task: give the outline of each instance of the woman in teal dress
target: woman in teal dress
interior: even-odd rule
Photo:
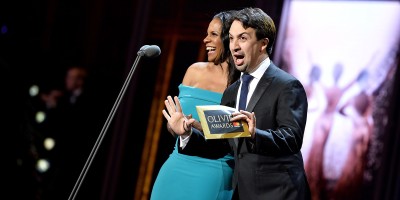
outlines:
[[[181,143],[184,138],[179,136],[173,151],[161,168],[152,189],[151,200],[173,200],[220,200],[231,199],[232,195],[232,190],[233,156],[226,140],[210,140],[210,143],[200,152],[192,152],[189,150],[181,147]],[[189,115],[196,120],[195,127],[199,127],[199,120],[195,106],[200,105],[219,105],[223,92],[228,85],[237,79],[239,75],[234,66],[229,64],[230,55],[229,48],[229,31],[231,18],[235,11],[229,11],[216,14],[210,23],[207,31],[207,35],[203,41],[206,47],[208,62],[198,62],[191,65],[187,70],[184,78],[182,82],[179,86],[179,97],[184,115]],[[173,134],[172,130],[169,131]]]

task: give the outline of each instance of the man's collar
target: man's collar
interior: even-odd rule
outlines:
[[[249,74],[253,76],[253,77],[257,79],[261,79],[261,78],[271,63],[271,61],[269,57],[268,57],[266,58],[262,61],[254,72],[253,72]]]

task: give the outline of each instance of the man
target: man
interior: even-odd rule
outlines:
[[[55,89],[51,91],[48,95],[44,94],[42,97],[48,107],[48,119],[49,127],[44,134],[54,138],[56,144],[50,155],[51,168],[50,172],[45,180],[47,186],[43,193],[43,199],[67,199],[70,194],[79,175],[90,153],[91,148],[94,144],[97,128],[95,124],[98,119],[96,113],[98,109],[94,106],[94,102],[91,96],[89,96],[91,91],[86,90],[89,76],[87,68],[73,65],[67,69],[64,79],[64,86],[61,90]]]
[[[236,68],[242,72],[241,79],[230,86],[225,90],[220,104],[237,108],[241,111],[233,114],[231,121],[245,120],[248,124],[251,138],[230,139],[229,143],[233,149],[235,158],[235,166],[233,180],[234,194],[233,199],[249,199],[253,200],[264,199],[310,199],[310,192],[304,169],[303,159],[300,151],[302,144],[304,130],[306,122],[308,105],[305,91],[301,83],[294,77],[275,66],[269,58],[276,35],[276,30],[272,19],[259,8],[245,8],[237,13],[229,31],[230,39],[230,48]],[[193,143],[207,143],[196,129],[191,128],[192,119],[185,119],[180,109],[179,101],[175,98],[176,110],[170,96],[167,105],[169,116],[164,110],[163,112],[175,133],[183,135],[190,139],[187,144],[187,148]],[[250,82],[248,87],[242,87],[246,78]]]

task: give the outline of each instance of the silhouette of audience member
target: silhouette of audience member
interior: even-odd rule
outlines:
[[[54,89],[47,94],[41,96],[46,105],[49,110],[48,116],[49,124],[49,130],[53,135],[55,140],[54,155],[52,159],[53,163],[53,176],[46,191],[45,199],[67,199],[83,167],[90,152],[90,147],[93,146],[95,139],[94,133],[97,129],[93,126],[96,118],[92,105],[91,99],[88,95],[86,89],[86,81],[88,76],[88,72],[85,68],[78,66],[71,66],[67,71],[65,78],[65,86],[63,90]]]
[[[74,66],[68,69],[65,79],[65,86],[64,90],[60,90],[56,89],[52,90],[47,94],[42,94],[41,96],[42,100],[46,103],[46,107],[50,109],[59,106],[66,106],[71,107],[80,102],[78,100],[83,93],[85,82],[87,75],[87,71],[84,67]]]

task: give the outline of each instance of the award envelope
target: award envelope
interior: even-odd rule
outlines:
[[[204,135],[206,139],[217,139],[228,138],[247,137],[251,137],[251,136],[248,130],[248,126],[246,122],[242,121],[236,122],[230,122],[231,117],[231,113],[238,111],[233,108],[225,106],[219,105],[210,105],[208,106],[196,106],[197,113],[198,113],[201,125],[203,129]]]

